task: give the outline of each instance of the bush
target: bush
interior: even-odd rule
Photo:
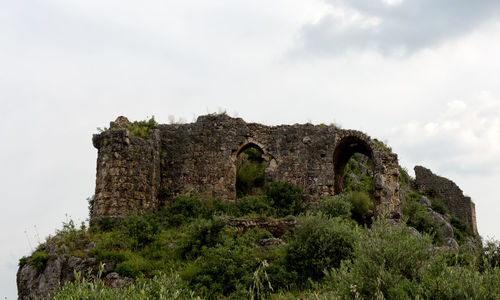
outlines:
[[[432,198],[430,199],[431,203],[431,206],[432,210],[441,214],[444,215],[448,213],[448,209],[444,203],[438,198]]]
[[[198,196],[192,195],[180,195],[172,201],[167,203],[160,214],[168,225],[177,226],[190,221],[199,217],[202,212],[202,203]]]
[[[241,198],[237,199],[235,205],[238,211],[238,216],[257,215],[263,217],[267,216],[271,216],[275,214],[275,210],[270,204],[268,200],[265,196],[248,196]]]
[[[331,218],[335,217],[350,218],[351,216],[352,205],[348,198],[346,194],[340,194],[332,197],[328,197],[321,202],[320,206],[320,210],[327,216]]]
[[[243,157],[238,166],[237,170],[236,181],[236,185],[237,197],[242,197],[246,195],[250,195],[254,188],[263,188],[265,181],[265,174],[266,162],[262,158],[261,152],[256,149],[252,148],[248,148],[241,153]]]
[[[140,275],[140,271],[130,262],[126,261],[127,262],[123,262],[117,265],[115,271],[116,272],[120,275],[126,277],[134,278]]]
[[[358,192],[354,191],[349,193],[347,197],[352,206],[351,210],[352,218],[361,224],[365,223],[365,217],[368,212],[373,209],[374,205],[368,194],[362,192]]]
[[[486,263],[492,268],[500,268],[500,241],[496,241],[490,240],[492,241],[487,241],[483,249],[483,257]]]
[[[405,226],[393,227],[384,220],[379,219],[374,222],[371,229],[362,231],[355,248],[354,259],[350,261],[344,261],[343,266],[337,270],[332,270],[327,279],[332,288],[339,291],[341,298],[380,299],[382,295],[389,299],[411,299],[415,298],[412,292],[415,288],[415,281],[425,266],[429,264],[430,252],[428,248],[431,240],[426,236],[422,239],[408,232]]]
[[[257,266],[257,262],[254,254],[251,248],[242,245],[234,244],[224,245],[220,244],[212,248],[205,248],[200,256],[193,262],[188,264],[185,269],[181,272],[181,277],[189,283],[189,286],[205,297],[214,298],[219,294],[227,295],[241,288],[245,289],[250,286],[253,272]]]
[[[25,256],[24,256],[20,258],[18,264],[19,269],[20,269],[29,262],[29,257]]]
[[[121,220],[120,218],[108,217],[101,217],[101,218],[94,220],[91,226],[91,230],[94,232],[109,232],[116,228],[116,227],[120,224]]]
[[[99,261],[110,262],[120,263],[127,260],[128,257],[127,254],[122,251],[118,250],[110,250],[94,249],[93,254]]]
[[[403,214],[408,218],[407,225],[411,226],[418,230],[418,231],[422,233],[426,233],[433,236],[435,243],[443,243],[444,239],[440,224],[429,214],[424,206],[417,202],[413,201],[409,201],[404,204],[403,210]]]
[[[299,219],[299,224],[295,230],[294,235],[294,239],[286,246],[284,259],[287,270],[296,274],[298,280],[297,284],[302,287],[309,278],[313,280],[320,280],[324,275],[323,270],[338,267],[341,261],[352,257],[356,236],[354,231],[348,224],[335,219],[329,219],[321,215],[309,215]]]
[[[158,221],[155,216],[151,214],[147,214],[141,215],[136,214],[125,218],[123,222],[124,232],[133,240],[132,247],[137,249],[141,248],[155,240],[156,236],[160,230],[160,225]]]
[[[44,270],[49,259],[49,255],[46,253],[42,251],[35,251],[32,255],[30,261],[29,259],[29,264],[36,268],[38,272],[42,272]]]
[[[184,283],[176,272],[170,272],[166,273],[162,272],[149,279],[141,278],[135,281],[135,283],[127,287],[111,289],[106,286],[103,280],[99,276],[93,280],[86,280],[81,274],[77,274],[75,282],[66,282],[54,297],[55,300],[84,299],[152,299],[191,299],[202,300],[198,297],[195,297],[193,292],[186,287]]]
[[[363,192],[373,196],[374,190],[373,178],[372,173],[373,165],[369,159],[365,156],[359,153],[355,153],[349,160],[344,169],[344,173],[342,179],[343,192],[350,192],[354,191]],[[363,156],[366,160],[366,163],[363,158]]]
[[[497,284],[500,282],[500,268],[493,268],[488,264],[483,272],[478,272],[476,263],[469,264],[469,262],[462,264],[448,265],[447,260],[439,256],[435,256],[430,267],[423,271],[421,287],[422,293],[422,298],[431,299],[497,299],[500,294],[500,285]],[[475,255],[472,253],[464,253],[472,256]]]
[[[222,242],[221,232],[225,227],[225,222],[219,218],[214,218],[210,220],[200,219],[193,222],[187,229],[187,233],[179,243],[177,250],[180,257],[186,259],[194,259],[201,255],[203,249],[216,246],[217,244]]]
[[[450,223],[453,229],[455,239],[459,242],[462,243],[466,240],[467,237],[470,237],[474,235],[472,231],[466,223],[460,219],[454,216],[451,216]]]
[[[302,211],[302,199],[303,191],[302,187],[290,183],[284,182],[272,182],[266,186],[265,193],[269,199],[271,206],[275,209],[278,216],[296,215]]]
[[[140,121],[136,121],[129,125],[128,128],[130,135],[130,136],[134,136],[148,139],[149,137],[150,139],[149,132],[151,129],[155,129],[158,127],[158,123],[155,120],[153,115],[149,120]]]

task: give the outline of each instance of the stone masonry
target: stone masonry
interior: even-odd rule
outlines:
[[[452,215],[454,215],[464,221],[476,235],[478,235],[476,221],[475,206],[470,197],[465,196],[460,188],[452,181],[446,178],[436,175],[430,170],[421,166],[417,166],[414,168],[416,177],[415,182],[419,191],[425,193],[433,190],[444,202]]]
[[[381,146],[362,132],[351,130],[343,130],[334,126],[303,124],[272,126],[246,122],[240,118],[233,118],[223,114],[212,114],[198,117],[196,123],[184,124],[163,124],[152,130],[148,139],[131,136],[125,125],[129,122],[122,116],[114,122],[114,128],[93,136],[93,144],[98,150],[96,188],[92,214],[92,219],[108,216],[116,218],[134,210],[151,211],[180,194],[195,193],[205,198],[218,198],[228,202],[236,199],[236,162],[240,153],[248,147],[253,147],[260,151],[267,165],[265,172],[266,182],[277,181],[289,182],[303,186],[305,201],[309,202],[342,192],[342,177],[345,165],[353,154],[359,152],[371,158],[374,163],[375,206],[378,213],[400,210],[397,155]]]

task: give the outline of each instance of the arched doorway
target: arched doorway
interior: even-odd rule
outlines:
[[[367,165],[371,165],[372,170],[371,173],[373,179],[373,170],[374,166],[373,161],[373,151],[371,146],[368,141],[355,135],[343,137],[337,144],[333,155],[334,175],[334,194],[340,194],[343,190],[343,186],[345,179],[344,172],[348,164],[353,157],[359,161],[362,160],[366,160]]]
[[[263,190],[265,183],[265,171],[268,163],[265,157],[263,149],[255,143],[247,143],[239,149],[235,156],[236,176],[235,188],[236,190],[236,197],[239,198],[250,195],[258,195],[263,194]]]

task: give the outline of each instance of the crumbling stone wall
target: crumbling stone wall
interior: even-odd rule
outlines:
[[[470,197],[465,196],[460,188],[452,181],[446,178],[436,175],[430,170],[421,166],[414,167],[416,178],[415,182],[419,191],[423,193],[429,192],[431,190],[435,191],[440,198],[444,201],[450,212],[450,213],[463,220],[477,236],[478,235],[476,221],[475,206]]]
[[[158,130],[152,130],[150,139],[131,137],[127,129],[115,129],[106,131],[93,137],[93,144],[98,150],[96,185],[95,194],[91,211],[91,219],[103,216],[119,217],[133,210],[151,210],[158,207],[158,193],[160,185],[160,161],[159,134]]]
[[[306,201],[312,201],[341,192],[341,180],[345,165],[350,157],[356,152],[360,152],[373,159],[375,166],[375,201],[376,211],[399,211],[398,157],[386,149],[379,147],[367,136],[361,132],[350,130],[341,130],[334,126],[304,124],[269,126],[253,123],[247,123],[240,118],[232,118],[224,114],[200,116],[195,123],[185,124],[163,124],[151,133],[151,139],[129,137],[127,129],[111,130],[94,136],[94,146],[99,149],[97,169],[96,191],[93,217],[122,215],[131,210],[156,208],[164,201],[169,201],[177,195],[185,193],[194,193],[227,201],[234,201],[236,197],[236,162],[239,154],[247,147],[258,148],[267,164],[265,172],[266,182],[277,181],[289,182],[303,186]]]

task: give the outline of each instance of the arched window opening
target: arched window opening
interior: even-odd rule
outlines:
[[[346,137],[341,140],[336,147],[333,158],[334,170],[334,193],[339,194],[343,191],[344,175],[346,167],[347,165],[349,170],[363,170],[363,167],[358,167],[360,163],[366,162],[367,173],[371,169],[371,173],[373,178],[373,163],[371,163],[372,157],[372,149],[365,141],[355,136],[350,137]],[[346,183],[350,182],[349,178],[346,178]]]
[[[375,199],[374,184],[374,174],[375,170],[372,158],[373,157],[371,147],[365,141],[354,136],[343,138],[336,147],[334,155],[334,193],[339,194],[344,193],[347,200],[352,204],[351,212],[353,218],[361,224],[369,224],[373,212]]]
[[[265,182],[265,171],[267,163],[263,157],[263,151],[256,144],[249,144],[241,149],[237,156],[236,165],[236,196],[238,198],[250,195],[258,195],[263,194],[263,190]]]

